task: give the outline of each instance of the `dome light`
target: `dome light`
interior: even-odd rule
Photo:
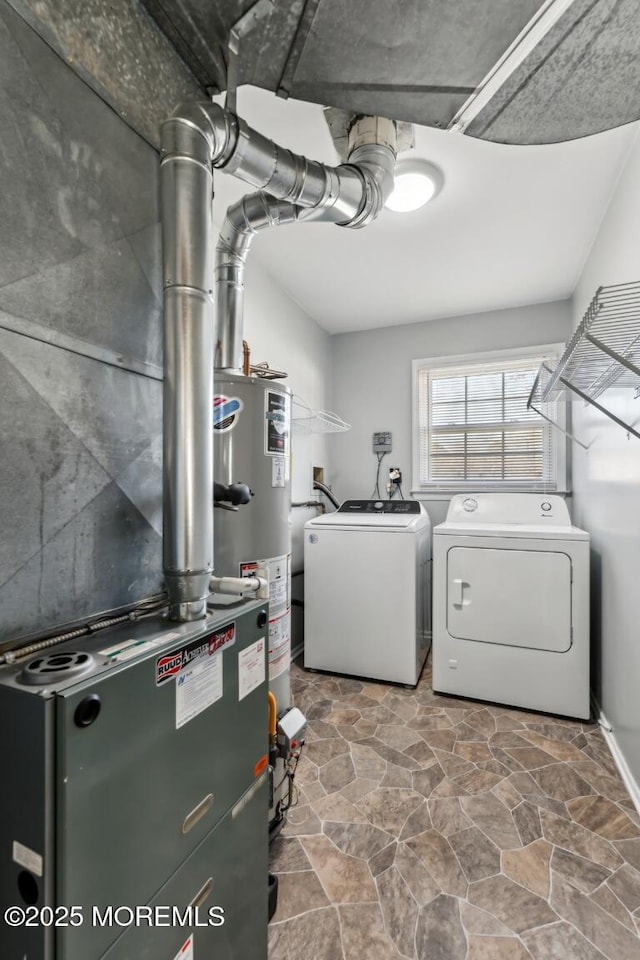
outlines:
[[[396,165],[394,189],[384,205],[394,212],[410,212],[418,209],[434,198],[440,190],[444,179],[440,170],[429,162],[417,159],[399,160]]]

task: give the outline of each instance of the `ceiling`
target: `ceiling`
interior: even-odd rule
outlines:
[[[571,295],[638,127],[634,124],[584,139],[548,146],[506,146],[419,126],[415,127],[415,154],[438,164],[444,175],[444,186],[435,200],[417,212],[401,214],[385,209],[378,220],[363,230],[350,230],[323,223],[299,223],[260,232],[254,239],[249,261],[256,258],[295,301],[327,331],[334,333],[399,324],[565,298]],[[327,163],[339,162],[321,107],[292,100],[285,101],[257,88],[241,87],[238,96],[238,111],[251,125],[290,149]],[[221,172],[216,175],[214,215],[220,225],[227,207],[248,190],[245,184]]]
[[[225,90],[231,73],[239,84],[250,84],[301,100],[446,129],[457,113],[515,41],[519,48],[508,59],[512,67],[495,94],[465,130],[471,136],[508,143],[544,143],[584,136],[640,118],[640,0],[417,0],[165,0],[142,0],[205,89]],[[229,42],[233,33],[237,56],[229,58]]]
[[[640,0],[360,0],[142,0],[203,86],[211,91],[239,85],[237,112],[258,130],[290,149],[331,164],[339,162],[321,105],[415,123],[415,153],[439,165],[444,175],[444,188],[433,202],[412,215],[386,211],[367,230],[347,230],[324,224],[303,223],[260,233],[251,253],[302,308],[330,333],[352,331],[570,297],[636,132],[640,109]],[[221,223],[226,207],[246,191],[243,185],[222,173],[216,177],[215,217]]]

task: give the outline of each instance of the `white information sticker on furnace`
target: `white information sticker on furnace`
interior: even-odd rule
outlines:
[[[17,841],[13,841],[12,855],[14,862],[34,874],[41,877],[43,874],[43,857]]]
[[[265,651],[266,639],[262,637],[238,654],[238,680],[239,684],[238,699],[243,699],[264,682],[266,674],[265,667]]]
[[[272,488],[285,487],[287,476],[286,466],[287,458],[274,456],[272,460]]]
[[[173,960],[194,960],[194,936],[192,933]]]
[[[133,658],[156,648],[160,642],[165,643],[165,637],[154,640],[138,640],[132,639],[110,647],[102,649],[98,652],[103,655],[114,661],[122,662]]]
[[[204,654],[198,657],[176,675],[176,729],[179,729],[222,697],[223,687],[223,671],[222,652],[211,655]]]

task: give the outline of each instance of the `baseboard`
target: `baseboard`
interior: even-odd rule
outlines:
[[[594,714],[597,718],[605,740],[624,783],[639,815],[640,813],[640,786],[633,775],[619,746],[612,727],[596,700],[594,698]]]

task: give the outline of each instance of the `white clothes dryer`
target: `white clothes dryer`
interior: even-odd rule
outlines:
[[[589,533],[572,526],[566,504],[562,497],[531,494],[480,493],[453,496],[445,522],[433,529],[433,689],[439,692],[583,719],[590,717],[589,570]]]
[[[409,685],[417,684],[431,643],[430,560],[430,519],[419,501],[391,500],[346,500],[336,512],[311,519],[305,524],[304,667]]]

